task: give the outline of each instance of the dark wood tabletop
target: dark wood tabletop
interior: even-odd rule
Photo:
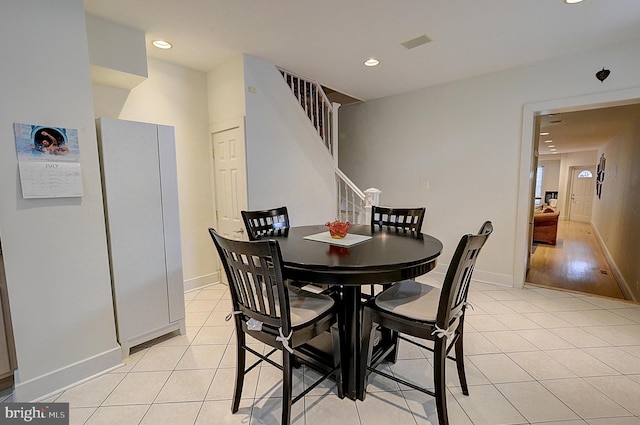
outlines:
[[[292,227],[289,231],[288,237],[278,238],[283,257],[286,277],[290,279],[330,284],[357,285],[393,282],[418,276],[426,273],[433,268],[443,246],[439,240],[429,235],[414,236],[393,231],[376,231],[372,233],[370,225],[352,225],[348,232],[352,234],[371,236],[371,239],[350,247],[344,247],[327,243],[302,239],[306,236],[328,231],[327,227],[321,225],[311,226]]]

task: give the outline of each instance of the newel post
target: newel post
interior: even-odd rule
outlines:
[[[372,206],[379,206],[379,201],[381,190],[374,188],[369,188],[364,191],[365,195],[365,223],[367,224],[371,222],[372,210]]]

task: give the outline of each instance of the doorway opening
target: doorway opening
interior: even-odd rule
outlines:
[[[538,146],[541,131],[539,117],[544,116],[581,111],[590,111],[619,106],[637,104],[640,100],[640,89],[631,89],[623,91],[584,96],[578,98],[560,99],[551,101],[525,105],[523,119],[523,130],[521,144],[521,170],[519,184],[518,211],[516,245],[516,252],[523,254],[514,264],[515,287],[523,287],[527,278],[527,272],[531,265],[532,256],[539,247],[533,244],[534,206],[534,196],[536,185],[536,172],[541,153],[551,153],[542,151],[548,146]],[[564,209],[563,213],[568,214],[567,204],[571,201],[569,190],[564,188],[565,194],[560,193],[558,203]],[[565,225],[573,223],[564,215],[559,223],[559,232],[571,232],[576,229],[564,229]],[[590,233],[590,223],[583,233]],[[609,274],[608,270],[602,268],[603,274]],[[568,188],[569,182],[565,181],[564,185]],[[596,161],[591,164],[577,164],[580,165],[593,165]],[[569,173],[565,179],[570,178]],[[566,168],[565,173],[570,172]]]

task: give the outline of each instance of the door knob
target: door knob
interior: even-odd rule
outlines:
[[[239,233],[241,234],[245,232],[246,231],[242,228],[238,230],[233,231],[235,232],[233,233]]]

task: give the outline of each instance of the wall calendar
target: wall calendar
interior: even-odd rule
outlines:
[[[14,123],[14,132],[22,193],[23,198],[45,198],[78,197],[83,196],[82,176],[79,155],[78,133],[76,129],[28,124]]]

